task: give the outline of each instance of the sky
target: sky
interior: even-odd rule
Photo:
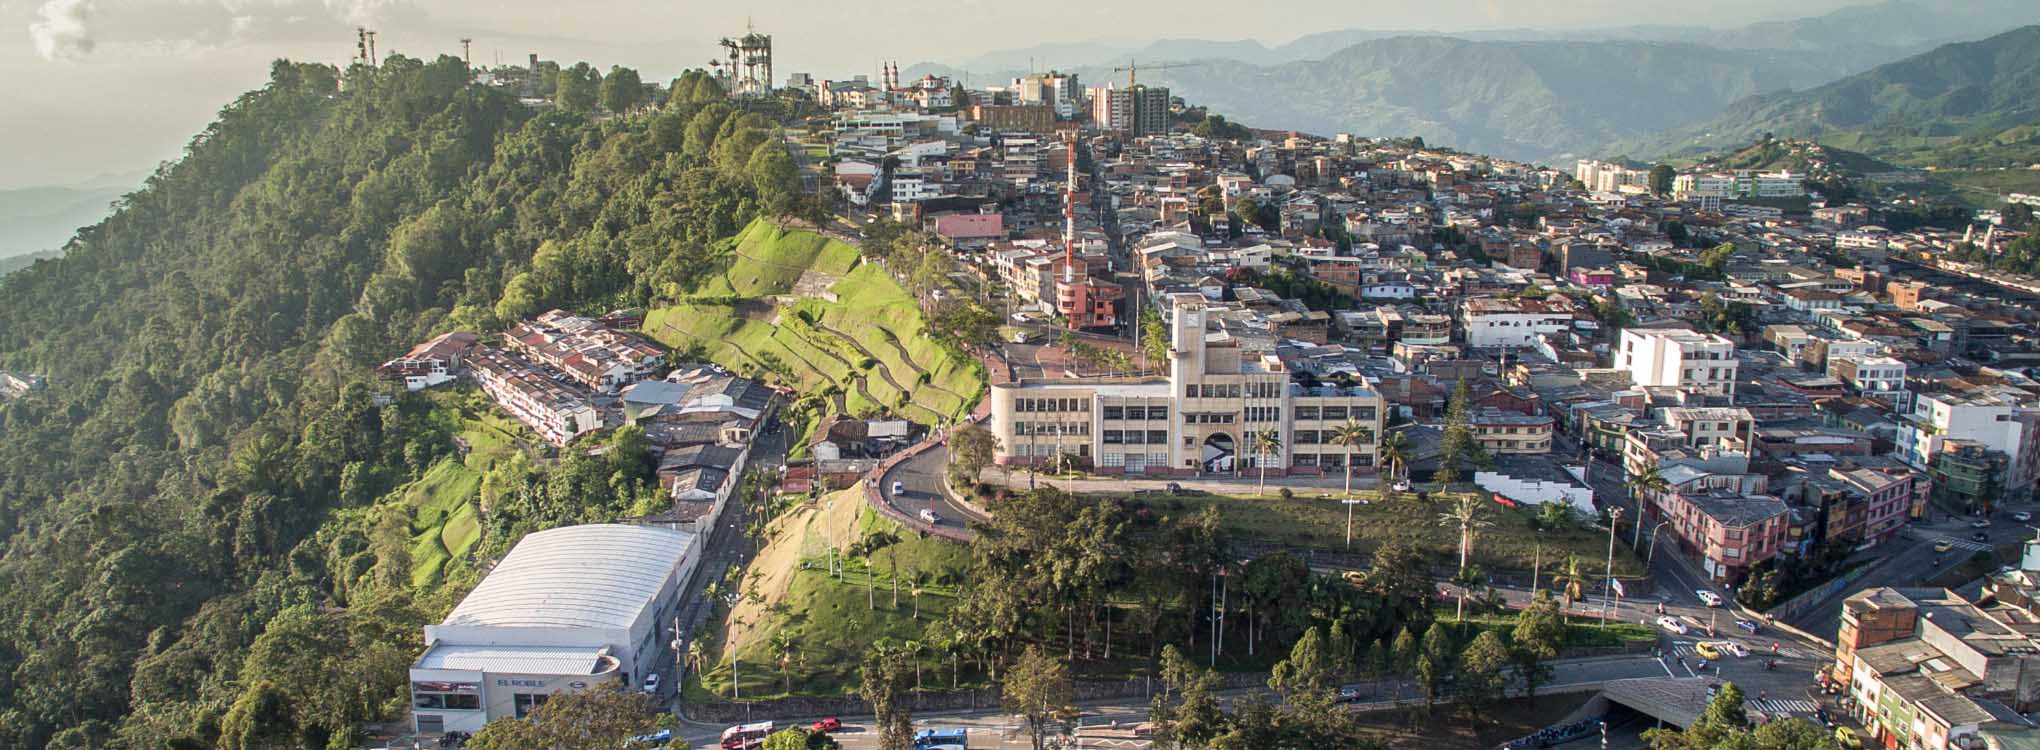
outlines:
[[[1208,0],[1033,0],[1023,3],[968,0],[762,0],[711,3],[693,0],[0,0],[0,80],[10,81],[0,113],[0,188],[130,181],[170,158],[236,96],[263,83],[270,60],[283,58],[344,64],[353,53],[357,25],[377,29],[379,52],[423,57],[460,53],[460,38],[473,38],[476,63],[518,62],[534,51],[544,58],[636,67],[647,80],[665,80],[712,59],[717,38],[743,32],[747,23],[775,37],[776,76],[805,71],[823,78],[875,73],[881,59],[909,64],[965,60],[987,51],[1058,42],[1170,38],[1253,39],[1275,45],[1308,33],[1344,28],[1421,29],[1445,32],[1505,28],[1555,29],[1652,24],[1723,26],[1820,14],[1869,0],[1261,0],[1254,3]]]

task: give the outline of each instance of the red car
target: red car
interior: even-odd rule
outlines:
[[[811,726],[812,731],[817,732],[831,732],[840,730],[843,727],[841,721],[835,717],[830,717],[814,722]]]

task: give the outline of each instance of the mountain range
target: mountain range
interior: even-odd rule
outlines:
[[[1371,136],[1418,135],[1433,143],[1514,158],[1549,160],[1604,153],[1611,144],[1629,144],[1712,120],[1742,101],[1815,87],[1954,42],[1977,40],[2024,23],[2040,22],[2040,8],[2022,0],[1981,0],[1950,6],[1915,0],[1890,0],[1813,17],[1726,29],[1685,26],[1638,26],[1570,31],[1522,29],[1450,33],[1350,29],[1315,33],[1274,47],[1251,40],[1166,39],[1147,43],[1068,43],[986,53],[952,66],[923,63],[907,72],[957,76],[976,84],[1004,80],[1031,68],[1075,71],[1088,85],[1123,84],[1124,76],[1111,67],[1129,61],[1183,65],[1142,70],[1140,82],[1171,87],[1173,93],[1256,127]]]
[[[2027,166],[2040,145],[2040,100],[2033,93],[2040,88],[2040,26],[2027,26],[1979,41],[1952,44],[1810,89],[1767,94],[1738,101],[1710,120],[1616,148],[1637,155],[1688,156],[1746,143],[1767,133],[1783,137],[1814,139],[1888,159],[1923,166]]]

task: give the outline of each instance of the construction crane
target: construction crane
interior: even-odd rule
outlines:
[[[1114,72],[1127,72],[1129,76],[1129,88],[1137,84],[1137,72],[1140,68],[1136,61],[1130,60],[1128,66],[1112,68]],[[1145,66],[1150,70],[1160,70],[1198,66],[1203,63],[1189,62],[1183,63],[1168,63]]]

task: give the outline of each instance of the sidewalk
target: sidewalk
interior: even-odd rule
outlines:
[[[1065,478],[1042,474],[1032,480],[1037,487],[1052,487],[1075,493],[1104,493],[1166,490],[1171,483],[1185,490],[1232,495],[1252,495],[1261,486],[1258,478],[1251,470],[1239,478],[1211,476],[1206,477],[1114,478]],[[1285,477],[1269,476],[1266,481],[1267,496],[1273,498],[1285,487],[1303,495],[1314,496],[1321,495],[1336,496],[1342,493],[1346,485],[1344,478],[1339,476],[1311,476]],[[1024,490],[1030,486],[1029,472],[1023,467],[988,467],[980,474],[980,482]],[[1375,489],[1379,482],[1374,476],[1354,476],[1351,489],[1358,491]]]

